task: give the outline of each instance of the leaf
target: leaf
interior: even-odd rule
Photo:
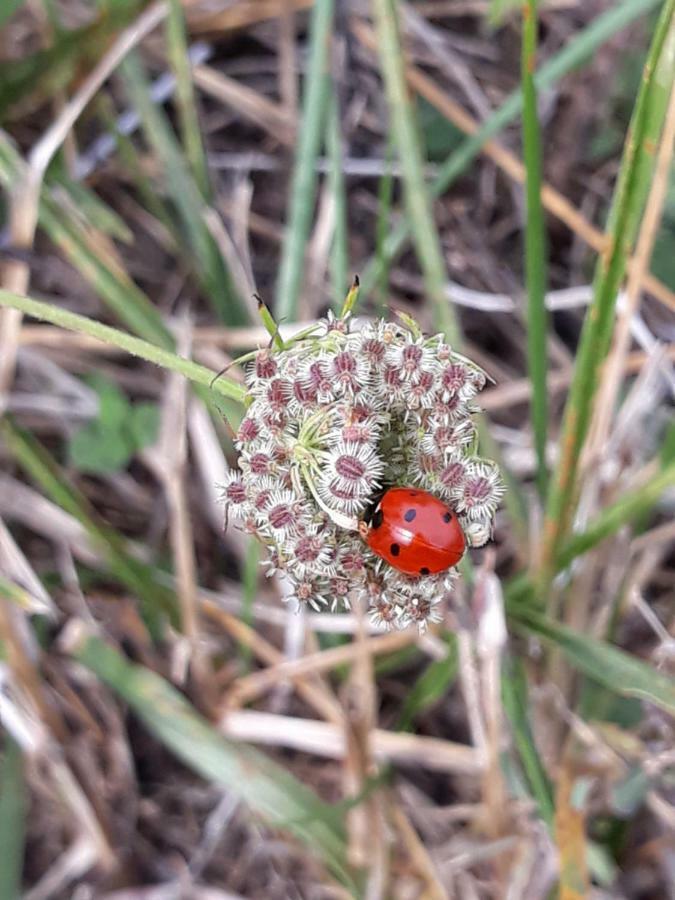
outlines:
[[[574,667],[599,683],[620,695],[646,700],[675,715],[675,680],[658,671],[643,661],[616,647],[589,635],[581,634],[530,609],[521,608],[512,610],[512,620],[519,630],[526,630],[543,638],[560,649]]]
[[[173,687],[156,674],[140,666],[131,664],[115,648],[93,636],[85,635],[82,628],[67,637],[68,650],[127,702],[148,729],[188,766],[203,777],[222,786],[240,798],[270,825],[289,830],[306,843],[347,886],[355,888],[347,867],[345,837],[340,812],[326,803],[285,769],[255,749],[226,739],[211,727]]]
[[[105,474],[119,471],[125,468],[133,453],[133,446],[120,427],[102,425],[100,422],[92,422],[82,428],[71,437],[68,446],[68,456],[70,464],[79,471],[95,474]]]
[[[160,420],[160,410],[157,404],[149,402],[133,404],[126,426],[134,452],[153,444],[157,438]]]

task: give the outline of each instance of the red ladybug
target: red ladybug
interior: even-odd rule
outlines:
[[[426,491],[407,487],[399,487],[387,490],[371,515],[369,523],[361,522],[360,531],[371,550],[400,572],[413,576],[437,574],[455,565],[463,556],[466,544],[464,535],[455,512],[441,500]]]

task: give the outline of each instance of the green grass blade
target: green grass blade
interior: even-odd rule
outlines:
[[[118,30],[130,23],[140,10],[142,4],[136,0],[118,5],[107,14],[99,14],[92,23],[81,28],[59,31],[51,46],[20,59],[13,59],[0,64],[0,120],[4,120],[20,102],[30,97],[33,104],[45,102],[69,84],[76,75],[88,71],[96,65],[109,46],[112,38]],[[7,0],[3,0],[0,18],[4,13]]]
[[[586,634],[582,634],[560,624],[530,608],[518,608],[511,611],[511,620],[517,629],[534,634],[556,647],[563,653],[574,668],[618,695],[646,700],[675,715],[675,679],[669,677],[638,658],[612,645]]]
[[[206,295],[220,319],[229,325],[241,325],[250,321],[218,248],[205,222],[204,216],[206,209],[203,199],[191,175],[171,127],[164,113],[152,100],[145,74],[137,54],[129,54],[120,67],[128,93],[141,119],[146,139],[161,162],[165,176],[165,183],[181,221],[184,238],[191,249],[193,266]]]
[[[675,0],[666,0],[654,32],[632,118],[608,221],[609,246],[596,266],[593,299],[585,318],[577,352],[573,378],[567,401],[560,439],[560,456],[551,485],[543,536],[541,587],[545,592],[550,578],[557,548],[568,532],[575,504],[580,457],[590,424],[601,366],[608,353],[613,332],[616,299],[626,268],[626,263],[636,236],[653,169],[653,148],[657,146],[671,89],[675,78]]]
[[[529,789],[537,804],[542,818],[551,828],[555,812],[551,785],[536,746],[530,724],[530,705],[528,695],[527,681],[521,661],[509,655],[505,661],[502,676],[502,698],[506,714],[510,724],[514,743]]]
[[[548,409],[546,375],[547,371],[547,317],[545,298],[547,278],[546,269],[547,254],[544,216],[541,198],[542,173],[541,142],[535,80],[538,20],[537,15],[537,0],[528,0],[523,7],[521,70],[521,88],[523,96],[523,146],[526,171],[526,200],[527,216],[525,240],[525,259],[527,294],[527,346],[529,375],[532,387],[531,418],[537,461],[537,485],[542,501],[546,495],[548,475],[546,461],[546,452],[548,421]]]
[[[14,900],[21,896],[21,880],[23,864],[27,803],[21,750],[11,737],[5,732],[4,739],[5,750],[0,773],[0,900]]]
[[[106,562],[108,570],[138,598],[145,619],[154,634],[159,634],[159,624],[163,615],[168,615],[176,622],[175,601],[172,593],[155,581],[150,567],[130,556],[123,539],[111,528],[101,521],[87,500],[70,481],[66,474],[56,463],[44,447],[27,432],[16,427],[6,418],[0,425],[0,435],[6,447],[17,462],[52,501],[79,521]]]
[[[386,157],[387,167],[384,173],[380,176],[378,184],[378,206],[375,237],[376,242],[375,257],[379,262],[378,270],[379,274],[377,284],[375,288],[378,308],[380,315],[384,316],[388,314],[389,275],[390,270],[389,259],[386,252],[386,245],[391,226],[391,217],[394,189],[394,179],[391,166],[394,155],[394,144],[390,134]]]
[[[330,36],[333,25],[334,0],[316,0],[313,6],[309,34],[310,51],[307,71],[304,81],[302,113],[290,195],[289,208],[277,286],[275,313],[278,320],[294,321],[297,317],[297,309],[304,265],[306,244],[309,234],[316,193],[316,161],[321,145],[330,86],[328,52]]]
[[[349,263],[347,197],[343,167],[343,146],[337,94],[334,89],[332,94],[328,118],[328,147],[330,162],[329,184],[334,199],[335,213],[335,226],[330,257],[330,271],[334,313],[339,314],[345,296],[349,287]]]
[[[164,226],[167,235],[174,245],[171,249],[178,253],[183,249],[177,245],[174,239],[174,223],[164,200],[158,193],[144,170],[136,148],[131,138],[120,130],[113,102],[108,94],[101,94],[98,99],[97,108],[98,114],[101,118],[103,126],[114,139],[119,160],[129,179],[133,184],[140,200],[147,210],[151,214]]]
[[[93,337],[170,371],[178,372],[196,384],[209,388],[227,398],[243,402],[246,396],[246,388],[223,376],[215,379],[216,373],[209,369],[170,351],[81,315],[73,313],[50,304],[0,290],[0,306],[8,307],[20,310],[25,314],[63,328]]]
[[[596,52],[599,47],[632,22],[660,5],[663,0],[622,0],[597,18],[540,68],[535,78],[535,86],[540,92],[551,88],[564,76],[579,66]],[[522,92],[518,90],[511,94],[502,105],[489,116],[475,135],[464,140],[460,147],[449,155],[442,165],[430,188],[432,196],[439,196],[445,192],[479,154],[486,141],[495,136],[518,117],[522,110],[523,99]],[[403,221],[390,235],[385,247],[383,256],[389,264],[401,250],[411,235],[412,223]],[[363,269],[361,278],[364,294],[368,295],[379,281],[383,257],[373,257]]]
[[[53,182],[57,182],[66,192],[73,208],[81,215],[83,224],[90,223],[98,231],[125,244],[133,244],[133,233],[121,216],[109,206],[93,191],[87,187],[84,183],[71,180],[65,172],[61,171],[58,175],[52,175]]]
[[[159,312],[149,299],[118,266],[113,266],[101,254],[93,226],[73,219],[58,201],[55,192],[49,187],[43,185],[39,206],[39,223],[48,235],[119,319],[129,328],[146,339],[169,348],[174,344]],[[0,184],[8,189],[24,176],[26,167],[6,136],[0,133]]]
[[[211,727],[174,688],[156,674],[140,666],[130,664],[112,647],[94,636],[71,635],[69,651],[126,701],[149,730],[192,770],[238,796],[270,825],[290,831],[307,844],[341,880],[351,888],[355,887],[348,871],[344,830],[338,812],[319,798],[284,768],[253,748],[228,741]]]
[[[555,570],[560,571],[568,567],[574,559],[591,549],[608,537],[615,534],[625,525],[634,520],[638,520],[652,509],[667,489],[675,485],[675,464],[671,464],[649,480],[638,489],[621,495],[614,504],[604,509],[586,528],[582,533],[572,536],[555,558]]]
[[[176,91],[183,147],[195,182],[204,200],[210,199],[210,188],[207,163],[201,136],[201,130],[197,114],[197,106],[190,69],[183,8],[180,0],[169,0],[169,14],[166,25],[167,44],[169,59],[176,78]]]
[[[378,36],[381,69],[387,95],[393,131],[403,172],[404,198],[413,236],[413,242],[424,278],[425,287],[433,306],[436,327],[445,333],[450,341],[458,344],[460,336],[459,326],[446,294],[447,274],[439,237],[435,224],[429,191],[424,177],[421,147],[405,77],[405,59],[400,41],[396,8],[393,0],[374,0],[374,10]]]
[[[418,678],[407,693],[397,724],[397,730],[404,731],[411,730],[416,716],[425,711],[447,694],[456,678],[458,670],[458,657],[456,637],[450,632],[447,636],[447,655],[445,659],[435,660],[429,663],[422,674]]]

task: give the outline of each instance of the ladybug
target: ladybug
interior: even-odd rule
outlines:
[[[466,545],[465,538],[456,514],[449,506],[429,492],[407,487],[395,487],[386,491],[370,516],[369,521],[360,522],[359,531],[371,550],[400,572],[412,576],[422,576],[440,573],[457,564],[464,554]]]

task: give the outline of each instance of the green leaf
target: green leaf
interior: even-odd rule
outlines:
[[[103,425],[99,422],[92,422],[82,428],[72,436],[68,444],[68,456],[70,464],[80,471],[95,474],[105,474],[119,471],[125,468],[131,457],[134,449],[131,442],[120,428]]]
[[[127,423],[127,429],[135,452],[151,445],[156,441],[159,429],[160,417],[160,410],[157,404],[149,402],[135,404],[132,408]]]
[[[97,393],[99,402],[99,410],[98,421],[106,426],[113,427],[121,426],[128,418],[130,414],[130,405],[126,396],[113,381],[100,374],[94,374],[86,379],[89,384]]]
[[[675,715],[675,680],[669,677],[638,658],[612,645],[586,634],[581,634],[544,616],[534,610],[526,608],[517,608],[512,611],[512,621],[519,630],[532,633],[559,648],[575,668],[619,695],[646,700]]]
[[[464,133],[444,116],[425,98],[419,97],[417,101],[417,118],[419,122],[427,157],[430,161],[437,162],[442,161],[461,144],[464,138]]]
[[[188,766],[203,777],[222,786],[240,798],[270,825],[289,830],[309,846],[346,886],[356,889],[347,865],[344,828],[339,811],[322,801],[314,792],[299,781],[286,769],[253,748],[227,740],[210,726],[173,687],[153,672],[128,662],[114,648],[93,636],[71,634],[70,649],[74,656],[126,701],[148,729]]]

